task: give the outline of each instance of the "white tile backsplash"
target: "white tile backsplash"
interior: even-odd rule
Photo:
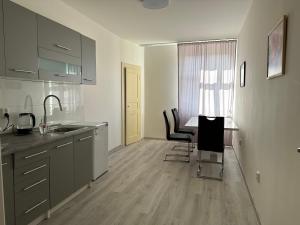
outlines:
[[[81,86],[72,84],[64,84],[44,82],[12,80],[4,79],[0,79],[0,108],[8,108],[12,122],[15,123],[19,113],[26,112],[30,112],[35,114],[38,125],[43,117],[44,112],[43,107],[43,102],[45,97],[50,94],[56,95],[60,98],[62,105],[64,111],[60,112],[57,100],[53,98],[48,98],[46,108],[49,122],[81,121],[84,117],[83,100]],[[6,121],[0,118],[0,127],[4,126]]]

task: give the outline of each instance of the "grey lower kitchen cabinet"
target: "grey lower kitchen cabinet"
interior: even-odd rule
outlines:
[[[6,70],[4,75],[8,77],[13,77],[32,80],[38,79],[38,69],[37,46],[37,25],[36,14],[31,11],[24,8],[8,0],[3,0],[4,25],[5,47],[5,65]]]
[[[94,130],[86,130],[80,133],[58,139],[49,143],[43,144],[2,157],[2,163],[4,194],[4,198],[6,221],[6,225],[27,225],[38,217],[46,214],[48,210],[56,206],[81,188],[88,184],[92,181],[93,161],[94,135]]]
[[[3,181],[4,197],[5,215],[6,225],[13,225],[15,224],[14,195],[14,179],[13,173],[14,175],[13,168],[13,161],[12,154],[8,156],[2,157],[2,165]]]
[[[93,159],[93,150],[94,136],[93,131],[91,131],[75,136],[74,137],[74,175],[75,173],[74,182],[75,190],[77,190],[81,188],[92,181],[93,169],[92,171]]]
[[[49,186],[50,181],[49,178],[49,165],[50,167],[49,158],[49,145],[43,145],[23,152],[17,153],[14,156],[14,185],[15,207],[15,217],[16,225],[26,225],[35,219],[39,216],[46,213],[50,209]]]
[[[4,41],[3,24],[3,2],[4,1],[0,0],[0,77],[4,75],[5,71],[5,66],[4,49]]]
[[[74,155],[73,136],[59,141],[53,144],[51,148],[50,161],[50,202],[52,208],[71,195],[74,191]]]
[[[81,35],[81,39],[82,55],[81,57],[82,61],[82,84],[93,85],[97,84],[96,83],[96,42],[93,40],[85,36]]]

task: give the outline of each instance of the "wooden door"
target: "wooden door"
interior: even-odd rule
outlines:
[[[141,121],[140,114],[141,116],[140,107],[140,80],[141,70],[139,66],[130,65],[126,65],[125,68],[125,144],[128,145],[136,142],[140,140],[141,134],[141,124],[140,119]]]

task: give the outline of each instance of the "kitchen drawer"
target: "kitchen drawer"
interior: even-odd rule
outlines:
[[[49,158],[46,159],[41,161],[35,162],[23,167],[15,169],[14,175],[15,181],[15,185],[21,183],[25,181],[31,182],[42,177],[49,176]]]
[[[45,179],[48,180],[49,178],[49,162],[47,161],[41,161],[43,162],[35,163],[32,167],[31,165],[26,167],[20,168],[15,171],[15,192],[17,192],[21,191],[27,187],[32,185],[40,181]]]
[[[49,177],[45,177],[35,182],[28,184],[28,182],[17,185],[16,187],[19,190],[15,192],[16,213],[18,216],[18,212],[22,211],[22,210],[30,208],[31,205],[35,205],[33,204],[38,201],[47,198],[48,200],[49,196]]]
[[[76,57],[81,58],[81,37],[79,33],[64,26],[60,24],[38,15],[38,46],[61,53],[72,56]]]
[[[15,154],[15,168],[19,168],[27,165],[34,162],[40,161],[48,157],[49,157],[49,146],[45,145],[37,147],[36,147],[29,150],[18,153]]]
[[[45,213],[49,210],[49,200],[47,196],[41,196],[40,194],[40,200],[31,201],[30,203],[26,204],[26,208],[24,203],[23,207],[25,208],[21,209],[17,209],[18,214],[16,216],[16,225],[26,225],[28,224],[41,215]]]

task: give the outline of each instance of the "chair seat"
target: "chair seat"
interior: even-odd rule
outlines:
[[[192,139],[190,135],[189,134],[177,133],[173,133],[169,136],[168,140],[179,141],[192,142]]]
[[[184,128],[180,128],[175,132],[178,133],[189,134],[193,136],[195,135],[195,133],[192,129]]]

